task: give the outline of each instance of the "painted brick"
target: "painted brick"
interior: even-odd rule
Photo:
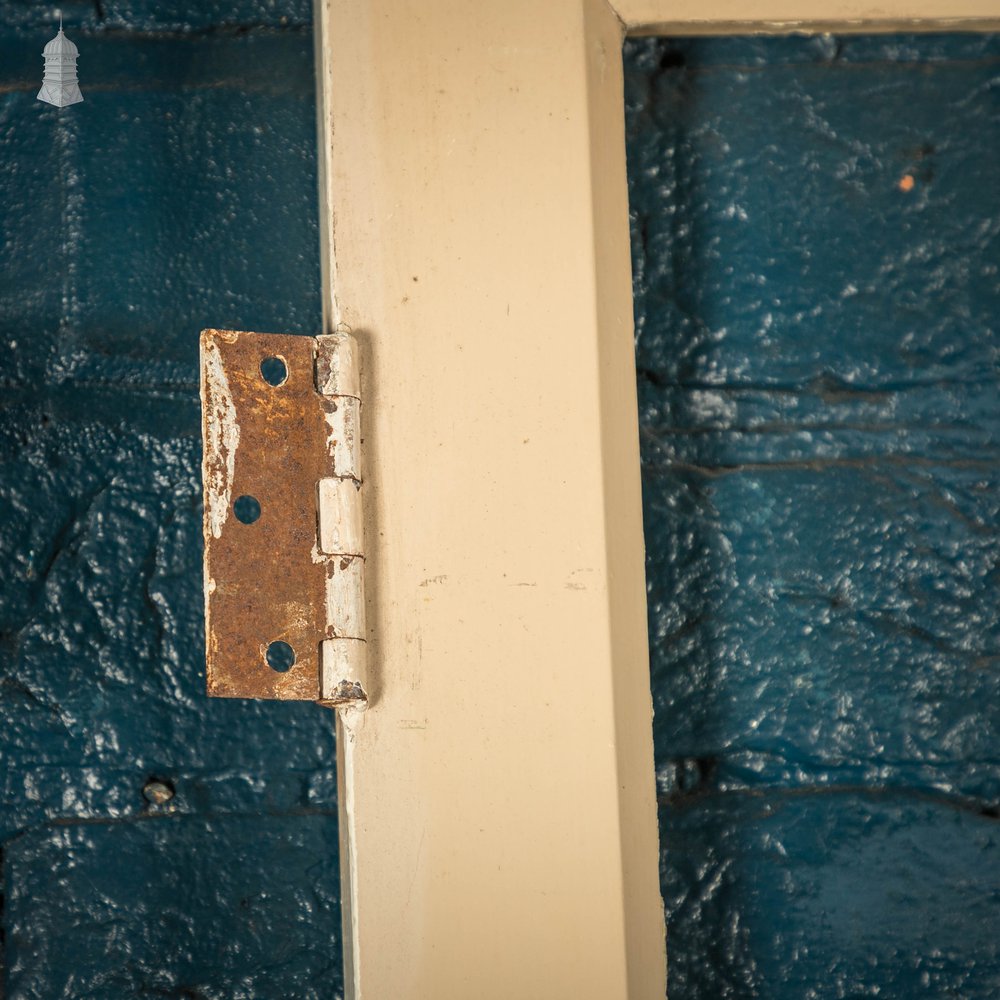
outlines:
[[[1000,803],[1000,773],[995,750],[1000,729],[1000,571],[1000,392],[1000,270],[1000,120],[995,99],[1000,38],[973,36],[633,40],[626,44],[626,101],[655,738],[672,1000],[716,997],[995,996],[1000,984],[1000,949],[989,930],[1000,916],[1000,882],[991,859]]]
[[[208,700],[204,693],[198,338],[201,327],[216,326],[316,334],[321,322],[312,38],[300,4],[282,28],[276,5],[245,5],[233,14],[253,25],[245,31],[213,30],[212,4],[188,21],[180,6],[104,3],[105,22],[74,32],[66,4],[67,30],[79,46],[83,104],[61,112],[36,101],[46,26],[37,40],[22,16],[27,5],[0,3],[0,347],[0,546],[7,567],[0,584],[0,782],[4,893],[2,951],[7,997],[334,997],[341,994],[333,716],[313,705]],[[174,791],[168,802],[150,802],[142,790],[154,778]]]

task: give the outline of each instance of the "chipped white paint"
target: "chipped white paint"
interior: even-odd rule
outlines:
[[[361,481],[360,452],[360,400],[350,396],[341,396],[336,399],[335,408],[327,412],[326,419],[329,430],[328,445],[333,464],[334,474],[338,477],[348,477]]]
[[[367,699],[366,652],[366,643],[363,639],[349,638],[333,638],[324,640],[321,645],[321,699],[324,703],[353,708],[363,707]]]
[[[353,336],[342,331],[317,337],[317,389],[321,394],[329,396],[348,396],[360,399],[360,368],[357,342]]]
[[[219,538],[230,512],[232,487],[240,433],[237,415],[221,355],[217,347],[208,336],[203,336],[201,342],[203,379],[202,384],[203,406],[207,422],[207,429],[203,462],[203,476],[207,506],[207,524],[213,538]],[[239,334],[233,333],[229,341],[235,342]]]
[[[364,589],[364,536],[362,509],[359,352],[354,338],[345,332],[317,337],[316,389],[332,400],[326,418],[329,431],[327,443],[333,474],[318,483],[318,552],[327,564],[326,607],[327,637],[321,645],[320,702],[337,708],[346,725],[345,713],[353,716],[367,707],[365,598]]]
[[[319,481],[319,547],[321,552],[330,555],[363,555],[363,532],[361,487],[354,479],[331,478]]]
[[[335,636],[365,640],[366,639],[364,588],[364,559],[360,556],[336,556],[327,560],[328,573],[327,580],[327,620],[329,629]]]

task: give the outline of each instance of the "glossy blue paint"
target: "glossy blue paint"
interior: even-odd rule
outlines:
[[[0,730],[3,874],[3,992],[10,1000],[45,997],[331,998],[342,994],[338,890],[335,755],[332,715],[312,705],[208,700],[204,694],[198,333],[207,326],[316,334],[321,323],[312,35],[309,2],[176,4],[106,1],[99,4],[62,3],[67,33],[79,47],[84,103],[61,111],[35,101],[52,11],[13,1],[0,3],[0,547]],[[142,792],[155,778],[167,791]]]
[[[1000,169],[1000,37],[970,36],[633,40],[626,45],[626,96],[655,736],[671,999],[1000,996],[1000,865],[998,861],[1000,694]]]
[[[673,997],[993,997],[1000,991],[997,862],[997,381],[997,38],[633,41],[627,45],[629,140],[657,756]],[[61,112],[34,102],[49,26],[30,3],[0,3],[0,545],[7,569],[0,587],[4,994],[9,997],[333,997],[341,994],[334,749],[330,716],[312,706],[209,701],[203,696],[196,344],[201,325],[315,333],[319,326],[312,51],[308,3],[65,3],[67,31],[79,46],[84,104]]]

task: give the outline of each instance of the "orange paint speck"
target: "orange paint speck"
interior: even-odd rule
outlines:
[[[899,190],[903,192],[909,192],[915,187],[915,181],[913,175],[906,174],[899,180],[898,185]]]

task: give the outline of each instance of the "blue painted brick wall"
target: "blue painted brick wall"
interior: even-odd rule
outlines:
[[[1000,177],[1000,39],[994,36],[635,40],[626,45],[626,100],[656,756],[672,1000],[735,998],[957,997],[979,1000],[1000,996],[1000,866],[996,852],[1000,811]]]
[[[996,937],[997,691],[997,185],[997,40],[957,38],[635,41],[627,45],[629,143],[657,761],[673,997],[995,996],[1000,990]],[[48,26],[33,3],[0,3],[0,547],[7,567],[0,590],[4,994],[13,997],[335,997],[341,992],[333,739],[329,716],[312,706],[209,701],[203,697],[196,336],[203,324],[312,333],[319,327],[312,49],[308,3],[185,4],[64,2],[68,33],[79,44],[84,105],[61,112],[35,102]],[[152,778],[175,790],[160,806],[142,796]]]
[[[50,6],[0,2],[0,553],[0,708],[3,982],[7,998],[329,998],[341,995],[334,738],[331,715],[311,705],[210,701],[205,697],[201,569],[200,426],[197,379],[198,334],[203,325],[316,334],[320,324],[313,46],[308,1],[197,3],[62,2],[67,34],[78,45],[83,104],[62,111],[36,101],[45,43],[54,33]],[[175,789],[172,800],[151,804],[142,792],[152,778]]]

